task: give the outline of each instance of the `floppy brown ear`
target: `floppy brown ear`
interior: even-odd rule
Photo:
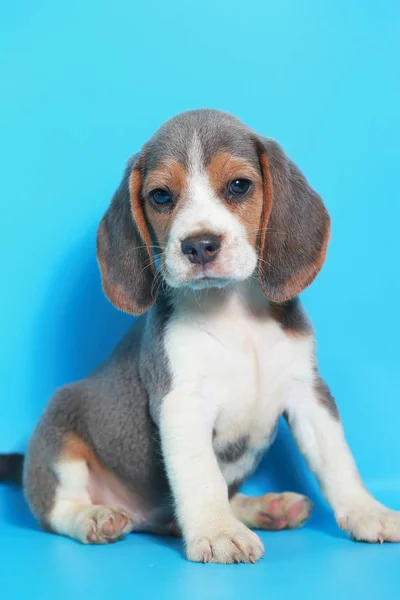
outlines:
[[[155,277],[155,269],[151,251],[151,241],[147,226],[141,201],[141,175],[138,156],[134,156],[129,162],[120,185],[114,196],[108,209],[99,226],[97,234],[97,256],[100,267],[104,292],[112,303],[121,310],[138,316],[148,310],[155,301],[154,281]]]
[[[330,234],[330,218],[320,197],[310,186],[301,172],[285,154],[280,146],[272,140],[261,138],[260,161],[263,173],[264,189],[264,202],[259,243],[260,260],[258,273],[260,289],[273,302],[284,302],[296,296],[310,284],[319,272],[325,260]]]

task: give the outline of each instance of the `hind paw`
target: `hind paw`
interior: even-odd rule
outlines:
[[[250,497],[242,496],[237,499],[237,506],[240,513],[237,515],[245,524],[254,529],[276,530],[289,529],[296,529],[302,527],[310,517],[313,507],[313,505],[309,499],[304,496],[291,492],[279,493],[271,493],[256,497]]]
[[[81,541],[88,544],[103,544],[115,542],[132,530],[133,525],[132,521],[126,512],[121,507],[114,505],[95,505],[85,509],[79,517],[82,532]]]

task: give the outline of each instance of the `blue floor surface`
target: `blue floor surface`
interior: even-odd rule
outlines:
[[[290,597],[329,600],[398,598],[400,594],[400,544],[371,545],[352,542],[338,530],[329,514],[317,507],[314,517],[306,527],[299,531],[265,532],[260,533],[266,549],[265,558],[255,565],[206,565],[189,563],[183,556],[181,540],[134,534],[115,544],[107,546],[85,546],[68,539],[40,531],[31,517],[20,490],[2,486],[0,490],[0,597],[6,599],[33,598],[65,600],[123,598],[191,600],[204,599],[239,599],[251,596],[277,599]],[[377,493],[379,499],[398,509],[400,493],[391,492]]]

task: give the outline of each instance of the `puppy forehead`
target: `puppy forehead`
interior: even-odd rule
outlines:
[[[223,112],[211,110],[199,110],[183,113],[168,121],[160,128],[143,148],[143,154],[145,170],[148,173],[165,164],[181,164],[187,172],[193,165],[193,158],[195,153],[196,160],[202,168],[206,168],[217,154],[223,152],[232,156],[244,159],[252,164],[254,168],[259,170],[259,160],[254,133],[236,118]]]

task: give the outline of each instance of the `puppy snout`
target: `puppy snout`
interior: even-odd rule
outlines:
[[[217,235],[211,234],[200,234],[202,235],[190,236],[181,242],[181,247],[182,253],[188,257],[189,261],[195,264],[201,264],[203,265],[212,262],[217,256],[221,246],[221,240]]]

